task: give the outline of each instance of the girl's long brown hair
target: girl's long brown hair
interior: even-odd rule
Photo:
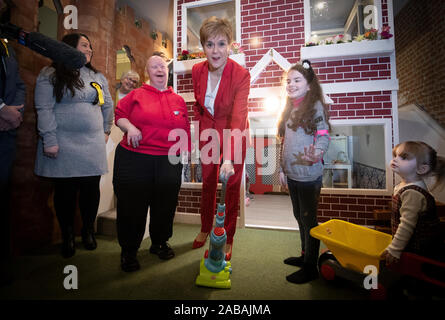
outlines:
[[[316,130],[316,124],[314,121],[314,116],[316,112],[315,105],[319,100],[322,104],[324,109],[324,115],[330,129],[328,109],[328,105],[325,103],[322,90],[317,76],[313,70],[308,60],[303,60],[300,64],[296,64],[289,69],[288,73],[293,70],[301,73],[309,84],[310,89],[305,96],[298,109],[294,110],[292,102],[290,98],[287,98],[286,105],[281,115],[278,125],[278,137],[284,137],[285,131],[285,126],[290,117],[291,123],[287,126],[294,131],[296,131],[298,127],[302,127],[305,131],[306,134],[313,134]],[[308,68],[303,67],[303,65],[308,66]]]

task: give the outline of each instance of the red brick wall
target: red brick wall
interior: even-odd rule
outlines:
[[[64,3],[66,6],[68,2],[76,6],[78,13],[78,30],[68,30],[60,29],[63,33],[78,32],[86,34],[90,39],[93,49],[92,65],[102,73],[103,73],[108,80],[110,91],[113,98],[115,95],[114,86],[116,67],[116,52],[113,46],[115,3],[112,1],[103,0],[89,1],[77,1],[69,0]],[[63,34],[58,36],[61,40]]]
[[[202,192],[201,189],[188,189],[182,188],[179,194],[178,201],[177,212],[188,213],[200,214],[200,206],[201,196]],[[217,190],[216,198],[216,202],[219,203],[220,199],[220,190]]]
[[[135,24],[135,16],[134,11],[131,7],[123,6],[120,10],[115,13],[115,24],[113,32],[114,40],[114,47],[116,51],[121,49],[124,45],[128,45],[135,60],[132,64],[132,69],[138,72],[141,78],[141,83],[147,80],[144,76],[146,60],[153,53],[154,41],[151,37],[151,32],[149,23],[142,19],[141,20],[142,28],[139,29]]]
[[[395,18],[395,39],[397,66],[397,75],[400,87],[399,92],[401,100],[406,104],[418,103],[424,107],[429,114],[443,126],[445,126],[445,110],[444,106],[445,100],[445,25],[444,21],[445,13],[444,0],[437,0],[423,1],[411,0],[398,14]]]
[[[106,0],[88,1],[83,1],[65,0],[64,5],[72,4],[76,6],[78,10],[79,29],[75,31],[87,34],[92,43],[94,53],[92,64],[101,72],[105,75],[109,83],[110,94],[115,99],[116,71],[116,53],[125,45],[130,47],[131,53],[135,60],[131,62],[132,69],[138,72],[141,78],[141,82],[145,82],[145,66],[147,58],[153,53],[153,40],[150,35],[151,31],[149,23],[140,18],[141,28],[136,27],[134,10],[130,7],[126,5],[119,8],[115,7],[115,2]],[[72,32],[72,30],[65,30],[62,26],[63,18],[60,23],[59,34],[60,39],[64,34]],[[91,13],[100,13],[98,16]]]
[[[381,0],[382,12],[382,22],[384,26],[390,25],[389,24],[389,17],[388,4],[388,0]]]
[[[333,94],[329,95],[333,102],[329,109],[331,119],[353,119],[376,118],[392,118],[392,112],[391,91],[378,91],[376,92],[367,92],[349,93]]]
[[[241,44],[246,56],[246,66],[249,70],[258,62],[269,49],[273,48],[292,63],[298,62],[300,55],[300,48],[304,44],[303,5],[303,0],[285,0],[269,1],[241,0]],[[273,63],[267,67],[256,82],[252,87],[281,86],[282,69]],[[191,76],[186,74],[185,76],[178,76],[178,93],[192,91]],[[178,24],[177,43],[178,53],[181,52],[181,31],[180,23],[182,15],[181,8],[181,4],[194,1],[183,1],[179,0],[177,16]],[[260,40],[258,44],[252,44],[252,38],[257,38]]]
[[[101,0],[94,1],[83,1],[75,4],[78,9],[79,19],[79,32],[83,32],[88,35],[93,45],[94,53],[93,63],[101,72],[105,74],[108,80],[111,94],[114,99],[115,95],[116,75],[116,53],[125,45],[129,46],[131,53],[135,60],[132,64],[132,69],[138,72],[141,78],[141,82],[145,82],[145,66],[147,58],[153,53],[153,40],[150,36],[151,32],[149,23],[140,18],[141,28],[136,27],[134,10],[130,7],[126,5],[120,8],[115,8],[115,1]],[[101,13],[97,15],[92,15],[92,12]]]
[[[178,75],[177,78],[177,93],[180,93],[193,92],[193,89],[192,78],[191,74],[185,74],[183,75]]]
[[[370,58],[352,59],[333,61],[318,62],[313,64],[313,68],[318,76],[321,83],[345,82],[364,81],[391,79],[390,61],[390,57],[377,57],[375,58]]]
[[[50,181],[34,175],[34,165],[38,137],[36,129],[36,117],[34,105],[34,89],[37,76],[40,71],[45,65],[49,65],[51,61],[11,40],[12,45],[16,52],[22,78],[26,85],[26,99],[24,120],[18,131],[17,142],[17,152],[12,174],[12,189],[11,200],[12,218],[11,225],[13,252],[17,254],[60,240],[60,231],[52,207],[52,185]],[[131,48],[136,61],[136,68],[143,77],[146,58],[153,52],[153,41],[150,37],[148,23],[142,20],[142,29],[137,29],[134,24],[134,14],[131,8],[126,7],[122,12],[118,13],[115,7],[114,1],[103,0],[91,1],[83,1],[65,0],[62,5],[75,4],[78,10],[79,29],[75,32],[82,32],[88,35],[92,43],[94,52],[93,65],[107,77],[113,98],[114,90],[116,63],[116,50],[120,49],[123,44],[128,44]],[[16,8],[12,10],[11,22],[21,27],[27,31],[38,31],[38,0],[15,0]],[[63,15],[59,18],[58,39],[62,38],[64,34],[71,32],[63,28]],[[80,217],[76,216],[77,232],[80,228]]]
[[[37,75],[43,66],[50,64],[50,60],[43,57],[27,48],[20,45],[15,41],[10,41],[11,45],[16,51],[20,74],[26,86],[26,98],[24,120],[19,128],[16,142],[17,146],[16,158],[12,173],[11,200],[11,225],[12,249],[15,254],[19,254],[26,249],[39,247],[52,241],[59,236],[55,218],[48,204],[48,200],[52,190],[52,185],[48,181],[37,178],[33,173],[37,142],[36,121],[34,106],[34,88]],[[38,21],[38,0],[15,0],[16,8],[12,10],[11,22],[21,27],[27,31],[37,31]]]
[[[241,45],[244,50],[247,69],[251,69],[270,49],[274,49],[291,63],[297,63],[300,59],[300,49],[304,44],[304,0],[281,0],[273,1],[241,0]],[[348,59],[335,61],[319,62],[313,64],[314,68],[322,83],[378,80],[390,79],[391,74],[389,57],[364,57],[360,59]],[[250,88],[282,86],[283,70],[273,61],[260,75]],[[177,93],[193,92],[193,87],[190,74],[178,75]],[[181,30],[180,23],[182,15],[181,5],[192,1],[179,1],[177,11],[178,18],[177,47],[177,53],[181,52]],[[384,25],[388,23],[387,1],[383,0],[382,4]],[[253,109],[249,111],[258,111],[258,103],[252,102]],[[254,38],[259,39],[258,44],[251,43]]]
[[[249,112],[259,112],[264,111],[263,102],[264,99],[262,98],[250,98],[249,101],[248,108]]]
[[[320,197],[318,213],[318,222],[324,222],[333,218],[345,220],[350,222],[362,225],[374,225],[377,223],[373,218],[373,210],[388,209],[388,203],[392,198],[389,196],[378,196],[364,195],[360,196],[354,195],[344,195],[322,194]]]
[[[251,88],[272,87],[279,87],[283,85],[283,71],[275,62],[271,62],[263,71],[261,74],[251,86]]]
[[[250,69],[267,53],[269,49],[274,49],[291,63],[295,63],[299,61],[301,45],[304,45],[304,0],[295,0],[291,1],[287,0],[267,1],[241,0],[241,34],[242,39],[241,44],[245,51],[246,57],[246,67]],[[268,86],[280,86],[281,82],[282,70],[277,65],[273,64],[267,68],[256,82],[256,84],[262,87]],[[253,42],[254,39],[258,39],[258,42]]]

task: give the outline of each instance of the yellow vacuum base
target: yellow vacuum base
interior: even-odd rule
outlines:
[[[197,278],[195,283],[199,286],[211,287],[216,288],[229,289],[231,288],[230,271],[231,265],[230,261],[227,261],[227,265],[225,269],[217,273],[210,272],[205,266],[204,263],[205,259],[203,258],[200,264],[200,273]]]

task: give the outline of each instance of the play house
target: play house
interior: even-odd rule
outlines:
[[[363,225],[374,225],[372,210],[384,208],[389,201],[393,186],[392,171],[387,170],[393,145],[398,142],[397,96],[398,84],[396,73],[393,18],[392,1],[382,0],[283,0],[269,1],[247,0],[202,0],[198,1],[176,0],[174,4],[174,80],[174,88],[185,100],[189,108],[190,121],[194,121],[192,106],[194,101],[191,71],[193,64],[200,61],[199,29],[203,20],[212,15],[228,18],[232,24],[236,41],[231,58],[247,68],[251,75],[251,87],[249,99],[249,119],[251,127],[252,145],[248,151],[245,169],[250,192],[257,194],[282,192],[278,177],[276,125],[285,97],[282,82],[283,71],[302,59],[309,59],[321,81],[326,100],[330,103],[331,143],[328,152],[324,157],[325,166],[319,212],[320,223],[335,217]],[[201,190],[199,165],[185,165],[184,179],[177,211],[177,220],[189,222],[199,222],[199,205]],[[239,225],[244,226],[244,203],[245,191],[241,190]]]

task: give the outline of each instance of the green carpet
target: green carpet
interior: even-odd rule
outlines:
[[[59,254],[59,245],[54,245],[24,256],[17,257],[14,261],[14,274],[15,280],[11,286],[0,288],[0,299],[155,299],[196,300],[269,300],[332,299],[367,299],[367,291],[346,283],[336,287],[320,279],[301,286],[287,282],[285,276],[299,269],[282,263],[283,259],[300,251],[299,236],[297,232],[245,228],[237,230],[233,249],[232,264],[233,272],[231,276],[232,289],[218,289],[197,287],[194,283],[199,270],[199,263],[208,245],[200,249],[192,250],[192,242],[199,230],[198,225],[174,224],[174,236],[169,241],[176,254],[175,258],[164,262],[155,255],[149,253],[150,239],[144,240],[138,254],[141,270],[130,274],[120,271],[120,248],[115,237],[97,236],[98,250],[88,251],[83,248],[78,237],[76,256],[64,260]],[[63,285],[66,276],[63,272],[65,265],[73,265],[77,267],[78,275],[78,290],[66,290]]]

